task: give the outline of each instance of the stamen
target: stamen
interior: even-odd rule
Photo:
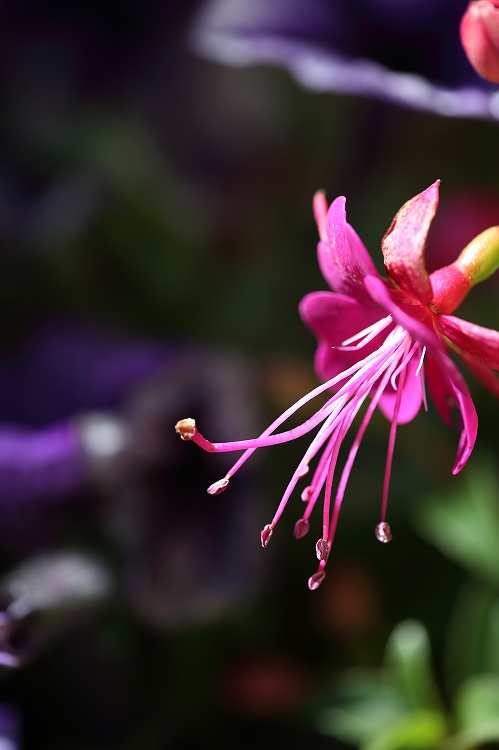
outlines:
[[[294,528],[294,537],[297,539],[304,537],[308,534],[310,528],[310,524],[308,520],[302,518],[297,521]]]
[[[175,426],[175,430],[180,436],[182,440],[192,440],[195,434],[196,430],[196,421],[192,418],[186,418],[177,422]]]
[[[387,543],[392,540],[392,536],[390,527],[387,522],[381,522],[376,525],[375,529],[375,533],[376,537],[379,541],[383,543]]]
[[[225,477],[210,485],[206,492],[211,495],[217,495],[224,491],[229,485],[229,477]]]
[[[418,376],[423,367],[424,360],[426,352],[426,346],[423,346],[419,364],[415,374],[416,378]]]
[[[317,590],[320,585],[326,576],[326,572],[324,569],[320,569],[308,579],[308,586],[311,591]]]
[[[335,348],[341,351],[355,351],[360,349],[367,345],[371,341],[393,321],[392,316],[389,315],[342,342],[340,346]],[[358,345],[352,346],[349,345],[355,341],[359,341]]]
[[[268,524],[264,528],[261,533],[261,541],[262,547],[266,548],[272,536],[274,530],[272,525]]]
[[[356,456],[365,432],[390,378],[398,363],[398,359],[396,359],[384,374],[363,418],[363,419],[352,445],[346,462],[343,469],[338,488],[333,509],[333,514],[328,535],[331,545],[333,541],[336,531],[338,520],[348,481]]]
[[[349,368],[304,396],[282,414],[262,433],[258,439],[260,441],[273,433],[272,432],[309,401],[352,375],[362,376],[362,372],[375,364],[378,360],[382,360],[395,351],[405,333],[398,325],[386,338],[379,350],[373,352],[364,359],[356,363]],[[248,448],[227,473],[228,478],[233,476],[259,446]],[[318,413],[325,410],[339,394],[340,390]],[[237,448],[232,448],[228,450],[237,450]]]
[[[383,488],[381,515],[381,524],[386,523],[386,516],[390,479],[396,436],[397,426],[397,422],[407,369],[403,369],[400,374],[399,383],[399,388],[397,393],[389,436],[388,448]],[[390,537],[387,541],[391,540],[391,533]]]
[[[412,358],[419,346],[419,344],[415,342],[407,355],[398,367],[393,374],[391,378],[391,385],[394,391],[397,391],[398,387],[396,381],[397,376],[406,368],[409,362]]]
[[[327,540],[323,538],[318,540],[316,544],[316,553],[318,560],[326,562],[329,556],[330,550],[330,546]]]

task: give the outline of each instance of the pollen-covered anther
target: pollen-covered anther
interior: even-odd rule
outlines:
[[[294,528],[294,537],[297,539],[301,538],[308,534],[310,528],[310,524],[308,520],[302,518],[297,521]]]
[[[375,529],[375,533],[376,537],[379,541],[383,543],[389,543],[392,539],[392,535],[390,527],[387,522],[381,522],[376,525]]]
[[[322,538],[317,541],[316,546],[316,554],[319,561],[327,561],[330,551],[330,546],[327,540]]]
[[[217,495],[223,492],[228,486],[230,481],[228,477],[225,477],[210,485],[207,490],[207,493],[211,495]]]
[[[308,582],[308,586],[311,591],[317,590],[326,576],[325,570],[319,570],[309,578]]]
[[[268,524],[264,528],[261,533],[261,539],[262,547],[266,548],[272,536],[274,529],[272,525]]]
[[[196,421],[192,418],[186,418],[177,422],[175,426],[175,430],[180,436],[182,440],[192,440],[196,432]]]

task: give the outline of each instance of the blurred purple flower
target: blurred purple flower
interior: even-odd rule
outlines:
[[[255,400],[247,365],[231,356],[214,353],[200,347],[173,345],[124,338],[90,326],[66,322],[48,325],[38,331],[14,354],[0,358],[0,535],[5,545],[25,554],[58,542],[57,529],[62,521],[60,502],[72,498],[91,508],[100,497],[100,519],[122,547],[127,593],[141,613],[158,624],[170,624],[203,618],[215,618],[245,598],[256,582],[257,567],[251,538],[261,522],[251,474],[245,477],[231,502],[207,503],[204,488],[215,472],[225,472],[229,465],[223,456],[218,469],[207,464],[196,451],[187,457],[168,427],[186,410],[202,411],[208,423],[231,439],[238,433],[254,431]]]
[[[305,87],[316,92],[333,92],[366,95],[442,115],[484,118],[499,118],[499,93],[475,73],[460,44],[459,24],[468,0],[207,0],[196,18],[191,34],[191,46],[200,55],[234,66],[268,63],[282,65]]]

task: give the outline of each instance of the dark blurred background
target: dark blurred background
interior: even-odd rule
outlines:
[[[25,750],[150,750],[224,747],[345,747],[316,728],[332,682],[348,667],[378,668],[390,630],[406,617],[421,620],[429,631],[438,683],[445,691],[446,633],[466,573],[415,521],[429,497],[454,492],[465,480],[450,475],[458,435],[444,428],[432,408],[398,431],[389,512],[394,541],[386,547],[375,540],[388,432],[388,422],[377,413],[358,454],[325,583],[316,594],[307,590],[321,518],[313,519],[311,536],[296,542],[291,534],[301,501],[294,497],[267,551],[260,548],[259,530],[271,517],[304,446],[290,444],[256,457],[226,493],[213,499],[204,492],[230,465],[177,440],[172,428],[179,417],[196,416],[212,440],[249,437],[317,383],[312,366],[315,341],[298,317],[297,304],[307,292],[327,288],[317,268],[311,198],[318,188],[347,196],[348,216],[380,267],[380,240],[402,202],[441,178],[441,207],[428,241],[429,270],[450,262],[474,235],[499,221],[499,128],[494,122],[437,117],[368,98],[305,92],[283,69],[267,67],[232,68],[194,56],[186,39],[200,1],[144,0],[2,0],[0,11],[0,454],[0,560],[7,618],[0,626],[6,659],[19,657],[21,666],[1,666],[0,699],[15,709]],[[58,597],[13,610],[11,603],[52,588],[41,561],[61,551],[81,554],[73,566],[96,565],[91,584],[81,584],[97,601],[59,616]],[[499,404],[469,379],[481,422],[476,455],[495,471]],[[488,327],[499,328],[498,282],[493,278],[466,300],[459,315]],[[499,674],[499,658],[480,669]],[[12,571],[17,571],[22,584],[12,587]]]

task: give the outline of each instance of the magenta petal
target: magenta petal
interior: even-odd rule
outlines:
[[[318,260],[323,276],[334,291],[354,297],[360,300],[366,300],[367,296],[362,284],[365,274],[376,275],[377,271],[371,258],[362,242],[354,230],[346,221],[345,198],[341,196],[332,203],[327,214],[326,223],[327,242],[321,241],[318,245]]]
[[[339,346],[346,340],[386,316],[383,310],[372,304],[364,304],[350,297],[330,292],[312,292],[304,297],[299,304],[299,312],[303,321],[313,332],[317,338],[327,341],[330,346]],[[365,356],[363,348],[359,358]]]
[[[314,292],[303,298],[299,306],[300,315],[305,324],[311,329],[320,342],[315,357],[315,368],[318,375],[323,381],[331,379],[377,349],[386,335],[385,330],[364,347],[356,351],[339,351],[336,347],[346,340],[384,317],[384,311],[378,307],[361,303],[352,298],[329,292]]]
[[[499,370],[499,332],[491,330],[450,315],[441,315],[436,318],[436,323],[439,331],[453,343],[465,352],[472,355],[488,366]]]
[[[433,356],[435,366],[439,368],[440,374],[447,384],[447,393],[451,395],[461,414],[463,423],[461,436],[453,472],[457,473],[463,468],[471,453],[476,439],[478,420],[475,408],[467,386],[461,374],[448,355],[442,343],[437,336],[429,327],[406,312],[396,303],[391,299],[389,291],[380,278],[369,276],[364,279],[364,284],[372,299],[389,311],[397,323],[407,330],[416,341],[427,347],[428,353]]]
[[[421,309],[417,306],[404,305],[403,307],[393,300],[387,287],[383,281],[379,276],[366,276],[364,280],[364,285],[372,300],[382,307],[391,314],[395,322],[402,326],[417,341],[431,351],[440,353],[445,352],[445,348],[439,338],[431,328],[420,320],[406,311],[412,307],[416,313]]]
[[[452,410],[453,406],[457,407],[461,415],[462,423],[460,427],[461,435],[453,471],[455,475],[464,467],[474,447],[478,426],[478,420],[477,413],[466,383],[460,372],[450,358],[445,354],[445,360],[437,361],[429,356],[426,360],[426,377],[429,391],[432,399],[444,422],[450,426],[454,423]]]
[[[450,427],[454,427],[453,420],[452,407],[456,406],[453,390],[448,381],[444,376],[440,368],[434,359],[428,354],[425,359],[425,374],[427,387],[431,398],[440,416],[446,425]]]
[[[464,352],[459,355],[466,366],[480,383],[489,390],[490,393],[499,398],[499,375],[495,370],[487,366],[481,361],[469,354]]]
[[[420,375],[416,376],[416,372],[419,365],[419,358],[416,354],[410,361],[407,367],[405,380],[403,388],[399,412],[397,420],[397,424],[404,424],[412,421],[419,412],[422,402],[422,393]],[[390,384],[387,386],[379,402],[379,408],[388,420],[392,422],[397,394]]]
[[[477,413],[467,386],[461,374],[450,358],[448,358],[447,373],[450,376],[455,398],[463,420],[463,426],[455,462],[453,469],[453,474],[457,474],[465,465],[473,449],[476,438],[478,426],[478,418]]]
[[[395,217],[388,231],[382,241],[385,268],[388,274],[402,289],[422,303],[430,303],[432,299],[432,289],[428,274],[425,266],[424,253],[427,234],[438,204],[439,190],[439,180],[427,189],[404,204]]]

